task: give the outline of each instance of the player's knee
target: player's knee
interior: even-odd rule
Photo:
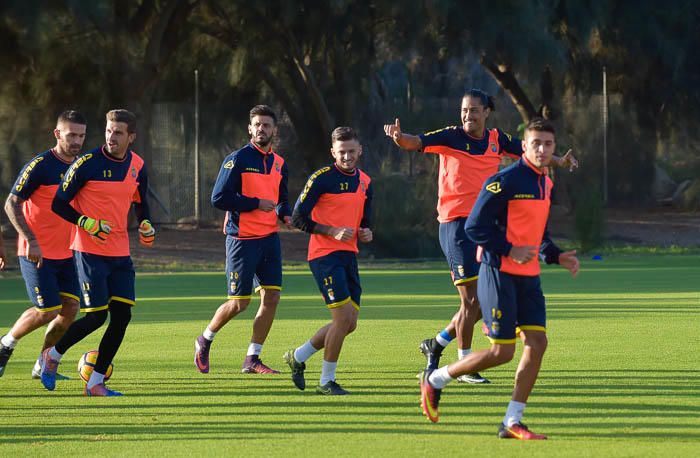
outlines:
[[[347,332],[347,334],[349,334],[353,332],[357,329],[357,318],[356,318],[350,322],[349,325]]]
[[[490,349],[490,353],[495,363],[499,365],[504,364],[509,362],[513,359],[515,351],[515,344],[494,344]]]
[[[78,312],[79,308],[79,302],[74,299],[70,298],[63,298],[62,303],[62,308],[60,312],[61,316],[70,321],[74,320]]]
[[[105,322],[107,318],[108,314],[108,310],[100,310],[102,311],[91,312],[87,313],[84,319],[86,320],[89,325],[90,329],[95,330],[102,326]]]
[[[34,314],[38,322],[42,325],[46,324],[50,322],[58,316],[60,310],[56,310],[47,312],[41,312],[35,309],[34,310]]]
[[[261,289],[261,302],[263,306],[268,307],[276,307],[280,300],[280,295],[281,297],[280,291],[276,290],[271,290]]]
[[[525,333],[525,338],[524,345],[531,347],[533,351],[542,354],[545,352],[548,345],[548,340],[545,332],[535,332],[533,333]]]
[[[125,328],[127,327],[131,319],[131,307],[126,304],[121,304],[118,306],[113,306],[110,310],[110,325],[113,325]]]

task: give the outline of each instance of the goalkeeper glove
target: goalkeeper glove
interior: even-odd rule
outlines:
[[[152,247],[155,237],[155,230],[151,222],[147,218],[140,223],[138,230],[139,234],[140,244],[146,247]]]
[[[97,220],[89,217],[83,214],[78,220],[78,226],[84,230],[89,234],[97,239],[102,243],[106,240],[111,231],[110,222],[103,220]]]

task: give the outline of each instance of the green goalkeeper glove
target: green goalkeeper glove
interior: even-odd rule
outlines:
[[[152,224],[149,220],[145,219],[140,224],[138,230],[139,234],[140,244],[146,247],[152,247],[154,242],[155,236],[155,230]]]
[[[110,222],[103,220],[97,220],[89,217],[83,214],[78,220],[78,226],[92,236],[99,240],[99,243],[103,243],[107,238],[111,231]]]

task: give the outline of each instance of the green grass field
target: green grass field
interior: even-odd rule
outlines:
[[[114,363],[116,372],[108,385],[127,394],[122,398],[85,398],[75,368],[81,354],[97,346],[102,330],[70,350],[60,368],[74,379],[59,383],[55,392],[49,392],[29,377],[43,334],[40,330],[22,340],[0,382],[0,452],[3,456],[88,454],[103,456],[223,456],[483,456],[700,456],[700,256],[651,256],[608,257],[602,262],[585,261],[576,280],[561,268],[544,268],[543,285],[548,302],[550,346],[538,381],[525,414],[525,421],[536,431],[548,434],[551,440],[531,443],[496,439],[496,431],[510,396],[516,361],[486,373],[494,384],[483,386],[448,385],[442,396],[440,423],[431,425],[420,412],[416,374],[425,363],[417,348],[419,341],[439,331],[456,309],[456,294],[441,263],[427,269],[386,268],[362,270],[364,294],[358,330],[346,340],[337,378],[353,395],[341,398],[329,398],[295,390],[280,357],[284,351],[305,341],[329,317],[308,271],[295,269],[286,273],[283,301],[262,357],[270,365],[284,370],[281,376],[251,376],[238,373],[250,336],[253,306],[219,333],[212,349],[212,373],[199,375],[192,363],[193,339],[202,331],[225,292],[222,273],[143,274],[136,279],[139,301],[124,343]],[[27,305],[21,278],[1,278],[0,283],[0,329],[4,332]],[[322,357],[317,354],[307,364],[307,385],[316,386]],[[443,361],[456,359],[457,346],[447,349]],[[483,349],[488,342],[477,334],[474,347]]]

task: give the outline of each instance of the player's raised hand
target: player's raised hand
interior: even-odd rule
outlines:
[[[155,230],[152,224],[148,219],[144,219],[140,224],[138,229],[139,235],[139,240],[140,244],[148,248],[152,247],[155,239]]]
[[[273,211],[276,207],[276,205],[274,201],[267,199],[259,199],[259,204],[258,208],[263,211],[265,212],[269,212]]]
[[[513,245],[508,255],[511,258],[518,264],[524,264],[530,261],[537,255],[538,251],[538,247],[530,245],[521,246],[517,246]]]
[[[578,160],[575,158],[571,149],[569,149],[565,155],[561,159],[561,167],[568,167],[570,172],[574,171],[574,170],[578,169],[579,165]]]
[[[97,243],[104,243],[111,232],[111,223],[105,220],[97,220],[84,215],[82,215],[78,220],[78,226],[96,239]]]
[[[367,243],[371,242],[373,239],[373,234],[370,228],[359,228],[358,234],[358,238],[360,242]]]
[[[572,250],[570,251],[564,252],[559,255],[559,264],[563,267],[570,271],[573,277],[575,278],[579,270],[580,264],[578,259],[576,256],[576,250]]]
[[[340,241],[350,241],[353,237],[355,232],[353,228],[345,227],[333,227],[333,238]]]
[[[391,124],[384,125],[384,130],[386,135],[392,138],[396,143],[401,137],[402,133],[400,125],[400,122],[398,118],[396,118],[395,123]]]
[[[42,266],[43,256],[40,248],[38,243],[36,239],[31,239],[28,243],[27,259],[31,262],[37,263],[37,268],[40,268]]]

